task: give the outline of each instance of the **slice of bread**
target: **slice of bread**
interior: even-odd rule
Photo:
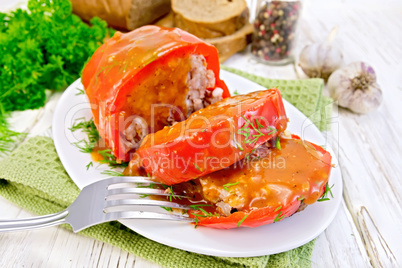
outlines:
[[[239,30],[234,33],[230,35],[221,37],[208,39],[203,39],[207,42],[213,45],[218,49],[220,62],[222,63],[234,54],[246,48],[248,43],[250,43],[252,33],[254,28],[252,24],[248,23]]]
[[[125,30],[131,30],[144,25],[149,24],[168,13],[170,10],[170,0],[71,0],[73,8],[73,12],[86,21],[87,21],[96,16],[103,19],[112,27]]]
[[[221,63],[237,52],[242,50],[246,48],[247,44],[250,43],[253,30],[253,25],[246,23],[243,27],[232,34],[224,36],[213,38],[203,38],[203,40],[215,46],[218,50],[219,54],[219,58]],[[170,13],[155,23],[155,24],[159,26],[170,27],[175,27],[173,18],[174,16],[172,12]]]
[[[132,30],[144,25],[150,24],[165,15],[168,14],[171,8],[171,0],[132,0],[130,12],[128,18],[128,30]]]
[[[248,21],[249,13],[246,2],[245,0],[172,0],[172,9],[174,16],[174,25],[201,38],[214,38],[233,34],[244,26]]]

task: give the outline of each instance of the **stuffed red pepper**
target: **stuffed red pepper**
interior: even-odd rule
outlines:
[[[186,120],[147,136],[143,141],[137,152],[141,159],[141,164],[155,179],[168,185],[184,182],[227,167],[248,155],[253,149],[285,130],[287,125],[287,119],[279,89],[271,89],[263,91],[253,92],[246,95],[233,96],[211,105],[194,113]]]
[[[116,32],[114,36],[99,47],[83,70],[82,77],[82,82],[90,102],[94,120],[100,135],[104,140],[107,147],[111,148],[117,159],[128,161],[131,155],[138,147],[143,137],[164,127],[185,119],[193,112],[230,95],[225,84],[219,77],[219,64],[218,53],[215,47],[182,30],[152,26],[145,26],[128,33]]]

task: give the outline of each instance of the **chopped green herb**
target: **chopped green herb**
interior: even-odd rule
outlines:
[[[158,188],[157,185],[158,184],[152,183],[151,183],[147,185],[137,184],[137,188],[149,188],[154,189]]]
[[[282,206],[277,207],[274,211],[275,212],[276,212],[282,208]]]
[[[252,159],[250,158],[252,154],[253,154],[256,149],[257,148],[253,148],[251,152],[245,156],[246,160],[248,160],[248,161]]]
[[[195,224],[194,228],[196,229],[199,223],[199,219],[196,217],[193,219],[195,220]]]
[[[144,188],[157,189],[158,187],[158,185],[154,183],[146,184],[148,185],[143,185],[139,183],[136,184],[137,188]],[[138,196],[140,197],[138,198],[145,198],[151,195],[149,194],[142,194]]]
[[[162,208],[169,212],[173,212],[173,209],[171,207],[167,207],[161,206],[161,208]]]
[[[208,212],[204,209],[201,207],[210,207],[213,205],[207,204],[197,204],[193,205],[190,205],[190,208],[197,210],[203,213],[204,214],[192,213],[191,214],[197,217],[214,217],[214,216],[218,217],[220,216],[217,212],[211,213],[213,212]]]
[[[93,162],[91,162],[93,161],[89,162],[86,166],[87,171],[89,168],[93,166]]]
[[[237,131],[237,134],[242,135],[245,137],[245,143],[248,144],[252,145],[252,144],[257,142],[259,138],[265,135],[261,130],[265,129],[264,128],[258,120],[258,119],[253,120],[253,115],[250,120],[246,118],[243,114],[241,114],[242,118],[246,121],[242,128]],[[276,132],[277,130],[273,128],[268,126],[266,130],[272,130],[266,135],[270,135]],[[251,129],[252,128],[256,133],[257,131],[257,134],[252,134]],[[253,125],[254,120],[257,126],[257,127]]]
[[[75,121],[73,125],[70,129],[70,131],[74,132],[78,130],[79,130],[86,134],[88,138],[74,143],[74,145],[78,147],[79,148],[81,152],[90,153],[92,152],[100,138],[100,136],[98,130],[97,130],[95,125],[93,119],[85,120],[84,118],[80,118]]]
[[[106,171],[103,171],[100,173],[106,175],[111,176],[124,176],[122,172],[120,172],[112,170],[104,170]]]
[[[239,144],[235,137],[234,138],[233,140],[235,145],[240,151],[244,151],[243,147]]]
[[[331,199],[328,197],[328,193],[330,194],[333,199],[334,197],[332,191],[333,186],[334,188],[334,183],[330,188],[328,183],[327,181],[326,186],[324,192],[320,199],[316,200],[319,202],[327,201]]]
[[[302,194],[297,200],[299,201],[303,201],[305,198]]]
[[[228,183],[224,185],[223,184],[223,189],[229,192],[230,191],[228,187],[229,187],[239,184],[239,182],[234,182],[236,183]]]
[[[277,136],[276,141],[276,148],[279,150],[281,150],[280,138],[281,137]]]
[[[247,214],[237,223],[237,227],[241,227],[240,226],[244,221],[247,217],[249,215]]]
[[[76,95],[81,95],[85,94],[84,90],[79,88],[76,88],[76,89],[78,92],[74,95],[78,96]]]
[[[189,207],[195,210],[199,210],[199,207],[213,206],[210,204],[193,204],[195,205],[190,205]]]
[[[74,143],[73,143],[76,147],[80,149],[81,152],[88,153],[92,153],[94,150],[100,138],[100,136],[92,118],[86,121],[85,118],[80,118],[75,121],[73,125],[69,130],[73,132],[79,130],[87,135],[87,138]],[[128,162],[122,162],[117,160],[110,149],[101,150],[97,151],[103,158],[100,162],[101,163],[107,164],[112,168],[120,167],[124,167],[128,166]],[[103,171],[106,172],[101,174],[112,175],[107,173],[108,171]],[[112,176],[118,176],[115,172]]]
[[[168,187],[164,189],[168,189],[169,187],[169,193],[166,197],[167,200],[168,198],[171,203],[173,199],[177,199],[181,200],[181,197],[175,195],[174,193],[173,186],[167,186]],[[163,185],[161,186],[166,186],[166,185],[161,184]]]
[[[101,150],[97,151],[102,157],[103,159],[98,162],[106,164],[113,168],[118,167],[124,167],[128,166],[128,162],[122,162],[117,160],[117,159],[113,154],[111,150],[112,149],[104,149],[106,150]]]
[[[198,214],[194,213],[190,213],[196,217],[208,217],[208,215]]]
[[[202,170],[195,162],[194,164],[195,168],[201,172],[202,172]]]
[[[277,222],[283,219],[284,217],[284,215],[281,216],[282,212],[282,210],[280,210],[280,211],[274,220],[274,222]]]
[[[233,93],[234,95],[238,95],[239,94],[237,90],[236,89]]]

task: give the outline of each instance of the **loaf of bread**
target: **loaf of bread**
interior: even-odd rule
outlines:
[[[170,0],[71,0],[73,8],[73,12],[85,20],[88,21],[95,16],[102,18],[112,27],[125,30],[132,30],[139,27],[153,22],[165,15],[170,11]]]
[[[248,21],[249,13],[245,0],[172,0],[172,8],[174,19],[174,25],[201,38],[212,38],[230,35],[241,29]]]

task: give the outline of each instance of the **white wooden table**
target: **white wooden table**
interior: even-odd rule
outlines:
[[[398,139],[402,134],[402,36],[402,2],[398,0],[378,1],[374,0],[332,1],[306,0],[300,26],[300,40],[297,52],[307,43],[324,40],[333,27],[338,26],[340,30],[334,44],[341,46],[346,63],[362,60],[371,64],[377,73],[379,82],[384,92],[384,103],[378,110],[366,115],[356,115],[344,109],[334,109],[332,129],[329,134],[330,142],[338,157],[343,176],[344,186],[343,202],[333,222],[326,231],[318,237],[313,254],[313,267],[402,267],[402,144]],[[0,234],[0,267],[158,267],[158,266],[107,244],[69,232],[61,228],[55,227],[41,230]],[[229,66],[272,78],[300,78],[304,77],[295,66],[271,67],[257,63],[249,57],[248,53],[241,53],[230,58],[225,64]],[[17,129],[30,132],[31,136],[38,135],[50,126],[53,109],[60,94],[53,94],[45,108],[15,114],[13,118]],[[29,216],[29,213],[0,197],[0,218],[20,218]],[[20,1],[0,0],[0,9],[10,8]]]

